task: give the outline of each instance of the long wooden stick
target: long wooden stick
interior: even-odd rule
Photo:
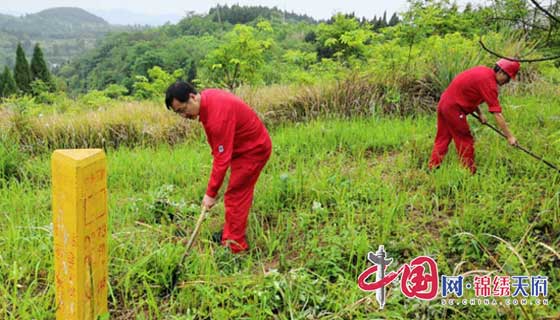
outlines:
[[[205,219],[207,212],[206,208],[204,207],[203,207],[200,214],[195,227],[188,242],[186,246],[185,255],[184,253],[183,257],[187,256],[189,251],[192,246],[202,224]]]
[[[207,215],[207,209],[203,206],[194,229],[188,242],[184,253],[179,264],[175,268],[172,274],[171,283],[167,291],[168,294],[173,291],[177,283],[179,276],[180,271],[183,265],[186,258],[189,254],[192,246],[199,232],[201,226]]]
[[[535,154],[531,151],[526,148],[521,146],[522,145],[516,144],[515,147],[536,159],[543,162],[545,164],[551,168],[556,170],[556,171],[560,172],[560,169],[555,165],[546,160],[542,157]],[[487,126],[500,135],[505,138],[507,138],[504,133],[494,126],[488,123],[483,124]],[[473,113],[472,115],[479,120],[480,120],[479,116]]]

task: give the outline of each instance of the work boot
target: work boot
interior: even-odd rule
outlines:
[[[219,230],[221,231],[215,232],[212,235],[212,241],[221,245],[222,241],[222,236],[223,230]]]

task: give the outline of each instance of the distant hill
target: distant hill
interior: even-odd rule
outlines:
[[[113,34],[104,38],[97,47],[60,68],[56,74],[67,80],[68,88],[73,92],[85,92],[95,89],[103,89],[112,84],[119,84],[132,91],[136,75],[147,76],[147,71],[154,66],[162,66],[168,73],[181,68],[187,74],[197,67],[208,53],[225,41],[223,37],[234,28],[234,24],[246,24],[254,27],[263,19],[269,20],[274,30],[274,39],[278,45],[278,52],[285,48],[294,50],[305,49],[312,50],[313,45],[304,41],[306,34],[318,23],[313,18],[263,6],[223,6],[219,5],[210,9],[207,14],[197,14],[193,12],[187,12],[185,17],[177,23],[126,34]]]
[[[0,14],[0,67],[4,65],[12,66],[15,62],[15,54],[17,43],[21,42],[29,60],[35,43],[40,43],[45,55],[47,62],[51,67],[59,65],[88,50],[94,48],[96,42],[101,39],[110,31],[124,31],[131,28],[113,26],[103,19],[80,8],[62,7],[49,9],[33,14],[28,14],[18,17],[4,14]]]
[[[269,20],[278,20],[291,23],[303,22],[312,23],[316,23],[317,21],[311,17],[303,14],[298,14],[281,10],[276,7],[271,8],[264,6],[243,6],[236,4],[231,6],[225,5],[218,5],[209,10],[209,16],[211,16],[214,21],[219,22],[223,21],[233,24],[245,24],[258,19],[263,18]]]
[[[109,24],[105,20],[86,11],[80,8],[68,7],[61,7],[57,8],[53,8],[44,10],[34,15],[46,19],[56,19],[62,22],[77,25],[101,25],[108,26]]]
[[[109,23],[102,19],[82,9],[78,8],[61,7],[49,9],[33,14],[28,14],[20,17],[16,17],[8,15],[0,15],[0,31],[17,36],[60,38],[65,38],[69,36],[83,35],[85,34],[89,35],[103,33],[109,31],[111,27]]]

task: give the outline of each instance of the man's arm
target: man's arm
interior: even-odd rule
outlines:
[[[513,146],[518,144],[517,140],[513,135],[509,129],[507,124],[501,112],[495,112],[497,113],[493,113],[497,123],[500,128],[506,137],[508,141],[509,144]]]
[[[214,205],[216,196],[222,184],[227,171],[229,168],[233,152],[233,144],[235,132],[235,122],[236,124],[235,114],[231,108],[223,111],[220,115],[220,119],[217,119],[216,123],[208,130],[208,134],[212,136],[211,143],[213,162],[212,170],[208,184],[206,194],[203,200],[203,206],[208,208]]]
[[[482,124],[486,124],[488,121],[487,119],[481,111],[479,107],[477,107],[474,112],[478,115],[479,119],[479,120]]]

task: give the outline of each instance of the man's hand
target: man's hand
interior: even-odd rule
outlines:
[[[495,118],[498,125],[501,129],[503,133],[507,138],[508,142],[511,146],[517,146],[518,143],[517,140],[510,131],[501,113],[494,113]]]
[[[518,141],[517,140],[514,136],[510,136],[509,138],[508,136],[508,143],[512,146],[516,146],[518,145]]]
[[[202,202],[202,206],[208,210],[212,208],[215,204],[216,203],[216,199],[207,195],[206,194],[203,198]]]
[[[488,123],[488,119],[482,114],[477,115],[479,116],[479,120],[482,124],[486,124]]]

